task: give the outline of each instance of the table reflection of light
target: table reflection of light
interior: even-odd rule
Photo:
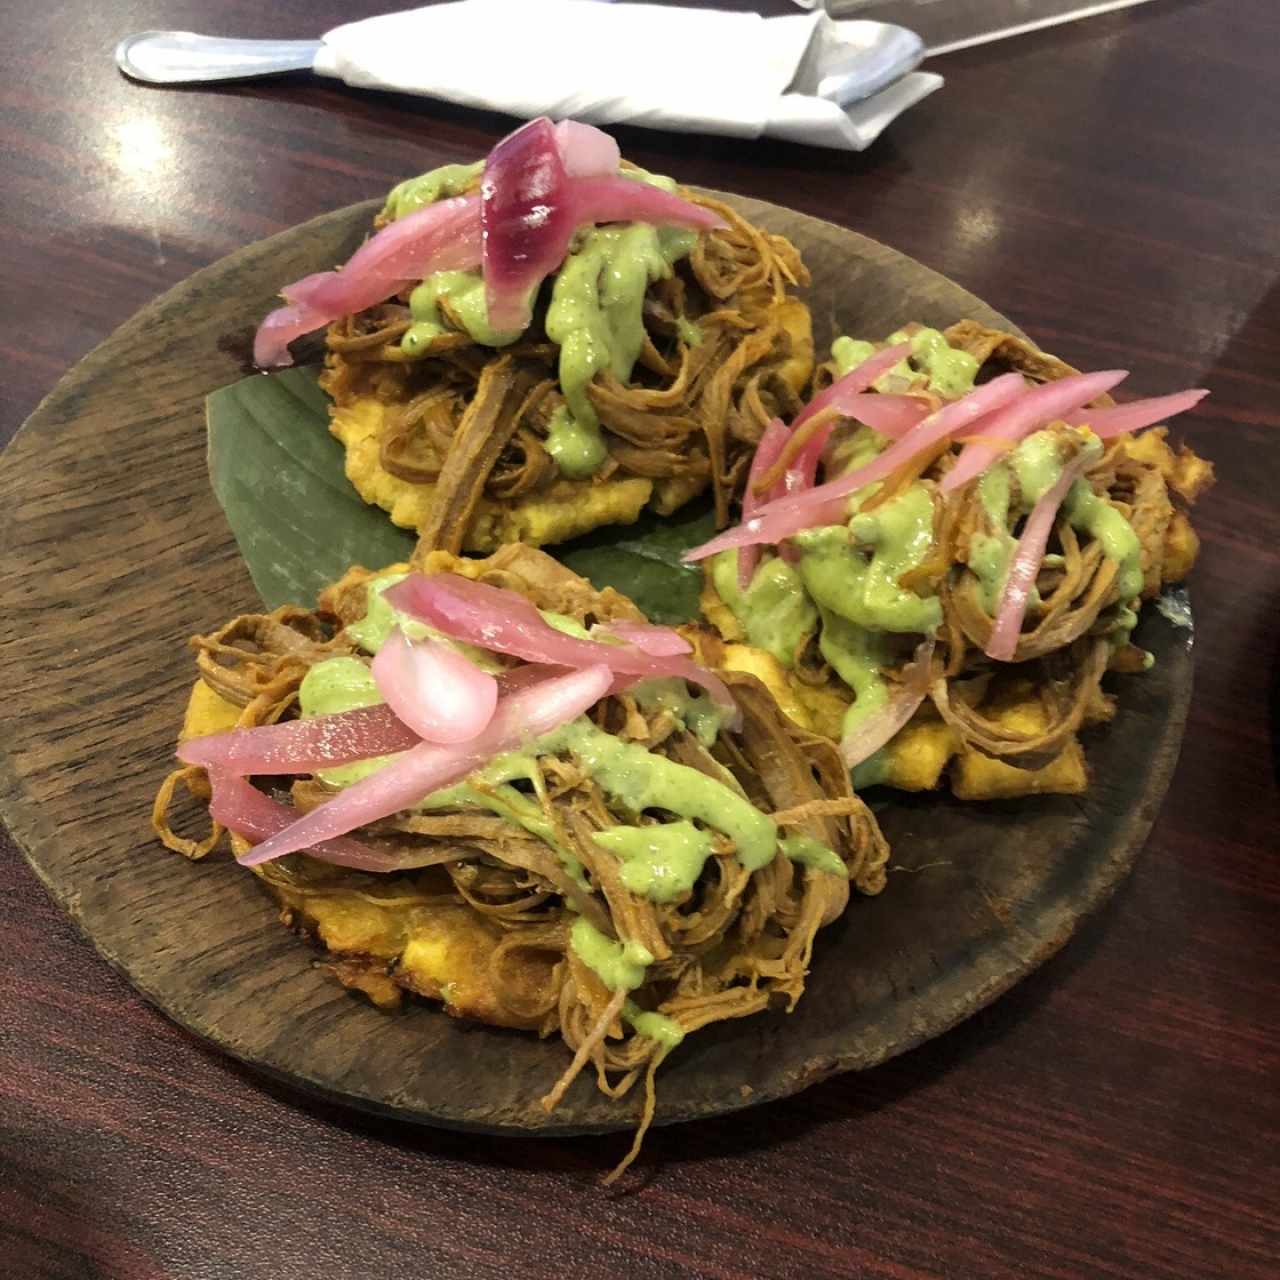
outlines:
[[[172,160],[172,149],[166,140],[162,129],[155,119],[147,117],[138,117],[114,126],[112,130],[114,146],[114,159],[120,168],[142,174],[152,174]]]
[[[989,206],[978,206],[961,210],[955,218],[954,231],[957,240],[967,248],[974,248],[993,240],[1001,231],[1001,223],[998,214]]]

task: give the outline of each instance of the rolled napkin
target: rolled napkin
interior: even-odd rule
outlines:
[[[336,28],[325,35],[313,69],[354,86],[409,92],[525,118],[540,116],[752,138],[765,135],[837,149],[862,151],[894,118],[942,85],[941,76],[913,71],[866,99],[845,107],[809,91],[864,46],[866,23],[833,21],[821,12],[763,19],[759,14],[579,0],[459,0],[449,3],[375,17]]]

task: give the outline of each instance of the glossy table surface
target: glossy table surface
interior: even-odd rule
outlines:
[[[146,1005],[54,908],[7,837],[0,844],[0,1270],[15,1277],[676,1276],[1008,1276],[1259,1277],[1275,1275],[1280,1109],[1280,895],[1277,719],[1280,715],[1280,98],[1272,0],[1163,1],[938,60],[949,83],[862,155],[618,130],[632,159],[680,178],[786,203],[889,242],[963,283],[1077,366],[1131,368],[1135,394],[1204,384],[1214,395],[1179,433],[1218,462],[1219,483],[1197,511],[1205,548],[1195,575],[1197,686],[1178,775],[1133,878],[1057,958],[989,1010],[945,1037],[873,1072],[836,1079],[788,1101],[719,1121],[655,1132],[621,1193],[597,1189],[624,1140],[502,1141],[406,1129],[315,1105],[266,1085],[192,1041]],[[144,302],[242,243],[380,192],[401,176],[482,153],[510,121],[300,76],[260,86],[164,91],[127,83],[108,57],[121,34],[150,27],[301,37],[388,6],[361,0],[53,1],[10,11],[0,52],[0,441],[6,440],[61,374]]]

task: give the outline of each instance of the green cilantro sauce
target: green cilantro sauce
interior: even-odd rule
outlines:
[[[687,821],[639,826],[618,826],[594,834],[595,841],[616,855],[622,863],[621,877],[626,887],[634,893],[657,903],[668,903],[681,898],[692,890],[713,848],[712,835]]]
[[[553,420],[547,448],[567,475],[592,474],[608,455],[588,389],[596,374],[607,369],[623,384],[629,381],[644,341],[643,300],[650,283],[669,277],[675,262],[691,252],[697,233],[635,223],[595,228],[585,232],[556,275],[545,322],[548,337],[560,346],[559,379],[567,412]]]
[[[597,374],[607,369],[625,384],[630,378],[644,341],[643,300],[650,283],[669,277],[676,262],[692,251],[697,232],[635,223],[596,227],[579,232],[564,263],[554,275],[545,326],[548,338],[560,347],[559,380],[566,403],[551,417],[546,447],[564,475],[575,478],[591,476],[609,456],[588,388]],[[401,340],[401,348],[409,357],[425,354],[433,340],[450,330],[440,304],[447,301],[449,316],[479,345],[506,347],[521,336],[518,332],[496,330],[488,321],[483,278],[477,270],[433,273],[410,296],[411,325]],[[483,162],[468,166],[450,165],[399,184],[388,196],[383,216],[398,219],[437,200],[460,194],[482,173]],[[670,179],[633,168],[622,175],[674,193],[676,184]],[[681,315],[677,320],[680,339],[691,346],[702,340],[697,326]]]
[[[632,941],[620,942],[608,938],[582,918],[578,918],[570,930],[570,946],[574,953],[600,980],[605,987],[614,992],[635,990],[644,984],[648,967],[653,961],[653,956],[646,948]],[[682,1042],[685,1032],[677,1021],[663,1014],[643,1010],[629,999],[623,1004],[622,1017],[640,1036],[657,1041],[664,1055]]]
[[[410,312],[413,323],[401,339],[401,349],[410,356],[421,354],[435,339],[450,331],[439,305],[447,299],[451,313],[475,342],[497,348],[509,345],[519,339],[522,331],[498,330],[489,323],[483,278],[478,272],[456,270],[435,273],[418,285],[410,295]]]
[[[900,330],[888,337],[883,345],[892,346],[908,341],[912,347],[910,357],[883,374],[873,385],[879,390],[885,390],[894,378],[914,379],[922,373],[928,378],[928,390],[945,400],[957,399],[972,390],[979,365],[976,358],[967,352],[950,346],[941,331],[923,326],[910,335]],[[831,351],[838,375],[843,376],[871,357],[878,350],[873,343],[840,336],[833,344]]]
[[[865,629],[901,633],[933,633],[942,621],[941,605],[936,597],[923,597],[898,585],[901,576],[924,563],[933,542],[933,498],[923,484],[912,484],[904,493],[866,514],[854,514],[847,525],[826,526],[803,531],[791,541],[800,550],[799,575],[813,602]]]
[[[640,709],[649,714],[665,711],[672,715],[706,747],[714,745],[726,716],[706,692],[690,695],[685,681],[677,678],[652,678],[637,684],[630,691]]]
[[[655,958],[647,949],[633,941],[623,942],[611,940],[580,916],[571,927],[571,946],[575,953],[596,975],[607,988],[613,991],[634,990],[643,985],[647,968]]]
[[[817,612],[796,569],[778,556],[764,560],[758,565],[746,591],[741,591],[738,580],[738,550],[719,553],[712,561],[711,571],[715,590],[741,623],[749,643],[770,653],[789,670],[818,625]]]
[[[792,861],[824,872],[846,878],[848,873],[844,863],[832,849],[818,840],[802,833],[782,839],[779,844],[786,856]]]
[[[388,195],[381,215],[386,219],[393,220],[403,217],[439,200],[464,195],[483,175],[484,161],[478,161],[471,164],[447,164],[422,175],[401,182]]]
[[[630,1000],[624,1004],[622,1017],[640,1036],[657,1041],[662,1048],[664,1054],[678,1046],[684,1038],[685,1033],[679,1022],[668,1016],[657,1012],[643,1011]]]

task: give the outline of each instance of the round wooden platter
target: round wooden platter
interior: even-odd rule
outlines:
[[[153,792],[167,769],[193,669],[185,639],[257,604],[253,588],[205,477],[203,398],[241,375],[252,324],[269,309],[278,285],[343,260],[366,232],[373,204],[333,212],[236,253],[193,276],[135,316],[63,378],[0,460],[0,700],[0,812],[39,876],[111,964],[179,1024],[244,1062],[310,1092],[408,1120],[482,1131],[567,1134],[633,1126],[640,1100],[608,1101],[583,1074],[552,1116],[536,1103],[566,1063],[561,1043],[459,1022],[424,1004],[387,1016],[346,992],[316,964],[312,949],[280,927],[267,896],[223,854],[194,864],[161,849],[148,828]],[[1086,743],[1094,780],[1087,795],[966,806],[943,795],[886,798],[880,814],[898,867],[881,897],[858,901],[818,939],[807,991],[797,1010],[730,1022],[693,1035],[661,1071],[657,1122],[705,1117],[785,1095],[842,1070],[869,1067],[946,1030],[999,995],[1053,953],[1126,874],[1149,829],[1175,762],[1191,684],[1190,634],[1149,609],[1137,639],[1158,655],[1152,672],[1118,681],[1120,714]],[[838,332],[880,336],[912,318],[941,326],[963,317],[1008,323],[972,295],[917,262],[858,234],[776,206],[733,197],[747,217],[796,241],[816,279],[808,294],[820,343]]]

